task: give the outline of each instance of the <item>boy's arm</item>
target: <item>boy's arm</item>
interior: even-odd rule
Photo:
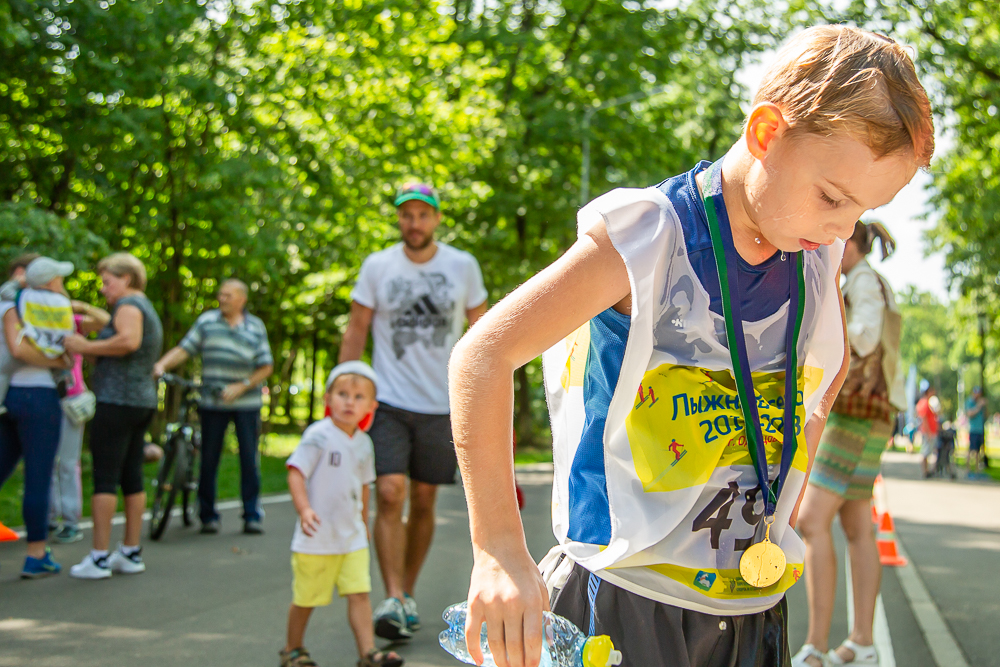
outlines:
[[[548,608],[547,592],[536,565],[527,549],[515,494],[512,449],[513,371],[555,344],[596,315],[630,296],[629,280],[623,260],[613,246],[603,224],[598,224],[552,265],[542,271],[487,312],[460,341],[452,353],[449,371],[452,422],[455,443],[468,501],[474,557],[474,567],[470,583],[466,638],[472,656],[479,665],[483,659],[479,646],[480,625],[486,621],[490,648],[498,667],[538,667],[541,650],[542,611]]]
[[[808,454],[806,478],[789,519],[789,526],[795,528],[799,511],[808,483],[820,440],[831,408],[840,391],[848,373],[850,362],[850,348],[847,333],[846,311],[843,296],[839,287],[840,281],[840,270],[838,270],[836,282],[844,330],[844,357],[841,368],[822,398],[816,410],[805,425],[805,436]]]
[[[305,476],[299,469],[293,466],[288,466],[288,485],[294,506],[299,515],[303,532],[310,537],[314,534],[320,523],[319,519],[309,502]]]

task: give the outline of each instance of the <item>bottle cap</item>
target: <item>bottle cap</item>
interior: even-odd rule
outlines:
[[[621,664],[622,658],[622,653],[616,650],[610,638],[606,635],[589,637],[585,643],[582,656],[584,667],[612,667]]]

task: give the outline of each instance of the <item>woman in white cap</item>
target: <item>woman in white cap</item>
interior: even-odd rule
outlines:
[[[73,264],[40,257],[30,263],[25,272],[27,287],[15,303],[7,293],[0,302],[1,345],[18,364],[10,376],[10,387],[4,400],[5,414],[0,417],[0,488],[20,461],[24,458],[24,485],[22,511],[27,531],[27,554],[21,576],[30,579],[59,573],[62,567],[54,561],[46,544],[50,487],[53,464],[59,443],[62,412],[53,369],[65,369],[69,363],[61,351],[53,355],[55,337],[50,337],[59,327],[40,325],[32,338],[24,331],[32,324],[33,315],[27,305],[34,303],[52,306],[57,312],[66,306],[61,328],[72,332],[72,312],[68,297],[64,297],[63,278],[73,270]]]

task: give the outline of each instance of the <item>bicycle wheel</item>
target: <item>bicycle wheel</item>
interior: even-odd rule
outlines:
[[[154,484],[154,498],[151,510],[150,529],[150,538],[158,541],[163,534],[170,520],[170,514],[176,499],[179,488],[176,483],[177,473],[185,468],[184,462],[185,456],[185,441],[179,436],[167,441]]]
[[[197,455],[197,449],[189,442],[185,443],[188,452],[187,457],[186,473],[184,479],[181,492],[182,502],[182,520],[185,527],[190,527],[193,523],[193,504],[191,501],[196,498],[197,484],[195,478],[195,474]]]

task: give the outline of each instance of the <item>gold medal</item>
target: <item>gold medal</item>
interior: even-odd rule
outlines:
[[[763,541],[750,546],[743,554],[740,560],[740,574],[747,583],[756,588],[765,588],[774,584],[780,580],[786,569],[786,558],[780,547],[770,541],[769,536],[770,526],[773,521],[773,516],[769,521],[765,520],[766,526],[766,532]]]

